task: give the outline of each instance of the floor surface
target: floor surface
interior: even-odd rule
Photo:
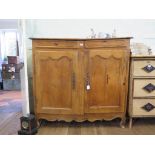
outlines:
[[[21,92],[19,91],[0,91],[0,135],[12,135],[17,134],[17,132],[20,128],[20,118],[22,115],[22,99]]]
[[[119,124],[121,120],[117,119],[110,121],[100,121],[90,122],[86,121],[82,123],[74,122],[68,123],[63,121],[59,122],[43,122],[38,132],[38,135],[154,135],[155,133],[155,118],[145,118],[141,119],[134,119],[133,126],[133,128],[129,130],[128,123],[126,124],[126,128],[120,128]]]

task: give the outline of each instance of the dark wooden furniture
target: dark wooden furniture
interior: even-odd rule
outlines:
[[[3,86],[3,90],[20,90],[21,88],[20,72],[20,70],[23,66],[23,63],[18,63],[20,64],[2,64],[2,78]]]
[[[37,133],[38,132],[37,123],[34,115],[31,114],[27,116],[23,116],[20,118],[20,122],[21,130],[18,131],[18,134],[21,135],[32,135]]]
[[[8,60],[8,64],[19,64],[20,62],[19,56],[7,56]]]
[[[35,112],[37,119],[58,120],[73,121],[71,120],[79,121],[90,120],[88,121],[103,120],[111,120],[115,118],[121,118],[121,126],[125,120],[128,88],[128,73],[129,69],[130,47],[130,38],[93,39],[69,39],[31,38],[33,45],[33,83],[35,103]]]

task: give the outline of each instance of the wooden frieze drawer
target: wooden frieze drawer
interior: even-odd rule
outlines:
[[[134,61],[133,64],[133,69],[134,67],[133,74],[135,76],[155,76],[155,61],[151,60],[144,60],[140,61]]]
[[[94,40],[96,41],[92,40],[89,40],[85,41],[85,47],[88,48],[102,48],[102,47],[106,48],[107,46],[107,48],[112,47],[126,47],[128,45],[129,41],[128,39],[124,40],[126,39],[114,40],[116,39],[110,40],[111,39],[107,40],[109,39],[105,39],[101,40]]]
[[[46,40],[42,40],[38,39],[40,40],[35,40],[35,42],[33,42],[35,48],[70,48],[68,49],[72,48],[76,48],[80,47],[81,44],[77,41],[68,41],[70,42],[63,40],[48,40],[50,39]]]
[[[134,90],[133,97],[155,97],[155,79],[134,79],[134,85],[133,92]]]

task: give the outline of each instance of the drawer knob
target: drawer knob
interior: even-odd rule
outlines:
[[[150,103],[148,103],[141,108],[143,109],[148,112],[149,112],[155,108],[155,106]]]
[[[142,69],[149,73],[149,72],[153,72],[151,71],[155,70],[155,67],[150,64],[149,64],[143,68]]]
[[[155,90],[155,86],[153,84],[149,83],[149,84],[142,88],[145,90],[149,92],[149,93]]]
[[[145,90],[149,92],[150,93],[155,90],[155,86],[151,83],[150,83],[144,87],[142,88]]]

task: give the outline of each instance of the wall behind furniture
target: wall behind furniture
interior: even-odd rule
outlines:
[[[18,20],[16,19],[0,19],[0,29],[17,29],[18,25]]]
[[[144,43],[149,46],[155,51],[155,20],[139,20],[134,19],[132,20],[128,19],[122,20],[124,19],[84,19],[72,19],[66,20],[68,19],[50,20],[44,20],[39,19],[35,20],[27,20],[26,24],[27,28],[27,38],[32,37],[40,37],[61,38],[84,38],[88,37],[91,33],[89,28],[93,28],[98,35],[99,32],[103,32],[107,33],[112,34],[113,30],[116,29],[117,36],[120,37],[125,37],[130,36],[135,38],[130,41],[133,42],[137,42]],[[27,39],[27,47],[28,53],[31,52],[32,44],[31,45],[31,40]],[[28,58],[31,62],[31,53],[30,55],[28,54]],[[30,76],[31,74],[31,68],[30,66],[29,70]]]
[[[93,28],[96,34],[97,33],[102,32],[112,34],[113,30],[116,29],[116,33],[118,37],[125,37],[130,36],[135,38],[130,42],[135,42],[144,43],[152,48],[152,49],[155,53],[155,20],[149,20],[127,19],[123,19],[125,20],[119,19],[76,19],[71,19],[47,20],[38,19],[36,20],[26,20],[26,30],[27,57],[28,65],[29,87],[29,91],[31,95],[29,96],[32,96],[32,49],[32,43],[30,39],[27,38],[32,37],[36,37],[63,38],[85,38],[89,36],[91,34],[90,29]],[[33,98],[30,98],[30,104],[33,100]],[[33,107],[32,103],[31,108]]]

